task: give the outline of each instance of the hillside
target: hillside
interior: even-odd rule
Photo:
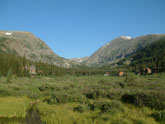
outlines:
[[[14,31],[0,31],[0,48],[2,51],[12,53],[20,56],[23,57],[25,56],[28,59],[35,61],[40,61],[45,62],[51,64],[53,64],[64,67],[69,67],[68,60],[61,57],[60,57],[56,54],[40,39],[31,33],[30,32]]]
[[[164,71],[165,69],[165,39],[161,39],[161,40],[156,41],[151,44],[147,46],[143,49],[139,51],[133,55],[124,60],[119,63],[121,64],[125,64],[125,62],[129,60],[131,64],[131,66],[136,67],[149,67],[155,70],[156,71]]]
[[[82,63],[89,66],[101,66],[106,65],[120,61],[120,60],[132,55],[138,51],[142,49],[146,46],[152,43],[157,40],[161,39],[165,39],[165,35],[163,34],[153,34],[151,35],[147,35],[134,38],[133,38],[126,36],[121,36],[113,40],[106,44],[95,52],[95,53],[90,56],[87,60]]]
[[[82,63],[88,59],[88,57],[82,57],[80,58],[75,58],[69,59],[70,63],[72,63],[72,65],[76,65],[74,66],[79,65],[81,66],[81,62]]]

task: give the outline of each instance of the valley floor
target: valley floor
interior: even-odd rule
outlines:
[[[150,75],[140,76],[131,73],[126,76],[122,77],[112,76],[104,76],[100,75],[94,76],[69,76],[41,77],[30,78],[26,77],[0,77],[0,124],[165,124],[165,74],[163,73]]]

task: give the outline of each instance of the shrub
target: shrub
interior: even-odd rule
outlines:
[[[2,77],[2,73],[0,69],[0,77]]]
[[[6,82],[9,83],[11,82],[12,76],[12,70],[10,68],[9,71],[7,73],[6,78]]]
[[[160,112],[155,112],[151,114],[152,118],[153,116],[155,120],[160,122],[164,122],[165,124],[165,112],[163,111],[158,111]]]
[[[120,111],[123,111],[124,110],[122,104],[118,101],[106,99],[100,99],[96,100],[92,103],[89,104],[91,110],[95,110],[97,109],[102,110],[100,111],[104,113],[105,112],[113,113],[116,113]]]
[[[47,103],[51,105],[52,104],[57,104],[58,103],[58,99],[56,97],[52,97],[49,99],[47,99]]]
[[[5,89],[0,89],[0,96],[10,96],[11,94],[11,92]]]
[[[138,106],[146,106],[157,109],[161,109],[160,110],[165,108],[165,105],[163,101],[165,100],[163,96],[161,96],[161,94],[153,92],[146,93],[144,92],[136,92],[134,93],[127,93],[122,96],[122,101],[128,103],[134,104]]]
[[[98,82],[98,84],[106,84],[108,82],[106,80],[102,79],[101,78]]]
[[[99,97],[99,92],[97,91],[90,91],[92,92],[88,92],[86,95],[87,98],[90,99],[95,99]]]
[[[46,84],[41,85],[38,89],[41,91],[49,91],[49,90],[53,91],[55,88]]]
[[[125,88],[125,84],[121,82],[118,82],[118,84],[119,84],[121,88]]]
[[[87,101],[86,97],[81,94],[80,94],[76,92],[73,94],[74,93],[63,92],[65,91],[61,92],[62,91],[58,92],[55,92],[52,96],[52,97],[57,99],[58,103],[62,103],[73,102],[83,103]]]
[[[75,110],[73,111],[77,111],[81,113],[85,111],[87,108],[85,105],[79,105],[73,109]]]
[[[149,124],[143,120],[134,120],[134,124]]]
[[[127,122],[125,120],[121,119],[117,120],[116,120],[111,123],[113,124],[127,124]]]
[[[124,82],[129,83],[133,83],[135,80],[135,75],[132,73],[128,73],[125,78]]]

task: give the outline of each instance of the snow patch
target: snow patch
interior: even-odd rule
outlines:
[[[5,35],[9,35],[8,36],[13,34],[11,33],[13,32],[6,32]]]
[[[132,39],[132,37],[126,36],[125,37],[125,38],[130,39]]]
[[[126,36],[121,36],[118,38],[128,39],[128,40],[132,39],[132,37]]]

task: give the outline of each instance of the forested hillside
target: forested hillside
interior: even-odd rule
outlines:
[[[148,67],[156,69],[154,70],[157,71],[165,71],[165,39],[161,39],[163,40],[159,40],[146,47],[145,48],[134,55],[132,57],[132,62],[131,66],[140,67],[145,67],[149,66]]]
[[[126,36],[122,36],[118,37],[111,41],[106,44],[96,51],[95,53],[88,57],[89,58],[81,63],[84,63],[86,65],[95,67],[98,66],[106,66],[113,63],[116,63],[126,58],[135,54],[143,49],[147,46],[153,43],[158,40],[163,39],[165,39],[165,35],[163,34],[151,34],[149,35],[145,35],[133,38],[131,37]]]
[[[34,61],[40,61],[46,63],[52,64],[63,67],[69,67],[69,62],[67,59],[63,59],[65,58],[59,56],[51,50],[51,48],[43,41],[30,32],[18,31],[0,31],[0,49],[3,51],[7,52],[24,57],[24,56],[28,59]]]
[[[41,62],[37,62],[35,61],[29,60],[24,57],[17,56],[10,53],[5,53],[7,52],[0,51],[0,75],[4,75],[5,76],[9,74],[12,74],[18,76],[29,76],[29,69],[31,66],[35,66],[37,70],[36,71],[37,74],[40,75],[62,75],[66,73],[67,72],[65,68],[55,66],[55,65],[45,63]]]
[[[130,62],[129,67],[131,67],[137,69],[147,67],[151,68],[154,72],[158,72],[165,71],[165,39],[160,39],[162,40],[158,40],[147,46],[143,49],[139,51],[133,55],[118,62],[117,64],[120,66],[127,65],[128,67],[128,61]]]

